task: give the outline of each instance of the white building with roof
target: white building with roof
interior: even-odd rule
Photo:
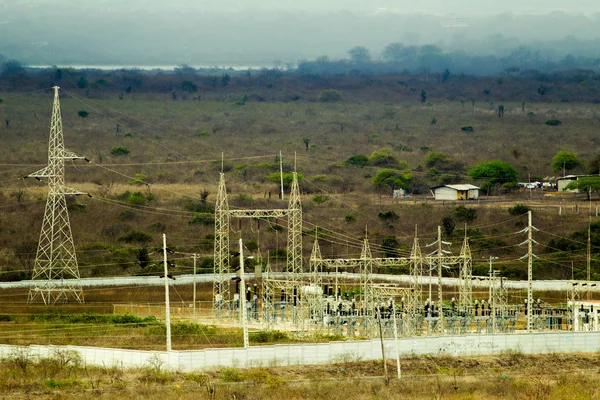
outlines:
[[[450,185],[445,185],[432,188],[433,195],[436,200],[456,201],[459,200],[476,200],[479,198],[479,194],[480,188],[476,186],[469,184],[452,184]]]
[[[579,189],[568,189],[566,188],[568,184],[574,181],[576,181],[580,178],[585,177],[589,177],[598,176],[596,175],[567,175],[565,176],[557,179],[557,187],[559,192],[564,191],[576,193],[580,193]]]

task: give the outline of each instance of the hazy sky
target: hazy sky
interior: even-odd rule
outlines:
[[[135,7],[142,7],[147,9],[158,8],[184,9],[188,8],[210,10],[224,10],[235,11],[255,8],[277,10],[292,10],[335,11],[345,10],[367,12],[381,12],[386,10],[405,13],[421,12],[435,14],[453,14],[470,16],[510,12],[517,13],[523,13],[546,14],[553,11],[560,11],[568,13],[579,13],[592,14],[600,11],[600,1],[596,0],[480,0],[216,0],[64,0],[0,0],[0,6],[7,4],[50,5],[61,3],[93,4],[94,6],[111,5],[117,5],[124,8]]]
[[[0,54],[32,64],[130,63],[169,64],[185,63],[194,64],[264,65],[276,60],[291,62],[327,55],[334,59],[346,58],[348,49],[358,45],[368,47],[376,59],[388,43],[401,42],[410,45],[435,44],[446,50],[503,55],[512,51],[522,43],[529,44],[539,41],[549,42],[569,38],[588,41],[600,38],[600,0],[257,0],[0,0]],[[576,43],[543,54],[544,57],[559,57],[578,48]],[[594,45],[578,52],[593,57],[600,46]],[[495,45],[488,44],[490,36]],[[497,40],[498,34],[506,40]]]

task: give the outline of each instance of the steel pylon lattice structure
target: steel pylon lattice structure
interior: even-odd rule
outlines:
[[[465,235],[459,257],[461,259],[460,263],[459,284],[459,301],[458,303],[459,311],[463,313],[468,313],[472,308],[473,303],[472,294],[472,259],[469,241],[467,235],[467,229],[465,225]]]
[[[48,164],[45,168],[28,175],[28,177],[48,179],[48,194],[32,276],[34,283],[29,292],[28,303],[36,302],[39,297],[47,305],[72,298],[80,303],[84,302],[82,287],[79,281],[80,277],[65,195],[86,194],[65,186],[64,165],[66,160],[85,159],[65,149],[61,115],[58,91],[60,87],[54,87],[54,100],[51,121],[48,152]]]
[[[410,269],[411,281],[407,308],[410,316],[415,316],[419,313],[422,306],[422,289],[420,280],[423,272],[423,260],[418,237],[417,228],[415,228],[415,235],[409,261],[410,259]]]
[[[375,315],[374,307],[375,307],[372,290],[373,284],[373,260],[368,238],[365,231],[365,237],[363,241],[360,258],[361,262],[360,267],[361,291],[361,299],[363,311],[363,315],[367,317],[371,317]]]
[[[297,174],[294,170],[288,209],[288,242],[287,265],[287,272],[289,275],[288,279],[295,280],[299,280],[299,274],[302,273],[302,208]]]
[[[231,288],[230,277],[231,271],[229,259],[230,254],[229,243],[229,236],[232,217],[245,219],[276,218],[288,217],[287,263],[284,270],[286,274],[284,291],[289,289],[291,297],[298,297],[301,282],[302,262],[302,208],[297,173],[294,171],[288,208],[284,209],[240,209],[230,210],[228,204],[225,177],[221,172],[215,208],[215,231],[214,254],[214,267],[215,279],[213,288],[215,317],[224,318],[231,315]]]
[[[229,260],[229,240],[230,218],[224,173],[220,172],[220,177],[218,191],[215,206],[215,228],[214,251],[214,262],[215,276],[213,288],[213,298],[215,302],[214,312],[217,318],[223,316],[227,311],[224,302],[228,301],[230,297],[230,284],[229,275],[230,271]]]

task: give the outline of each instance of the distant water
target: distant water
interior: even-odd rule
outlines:
[[[57,65],[62,68],[87,69],[112,70],[129,69],[127,70],[135,69],[148,71],[159,70],[172,71],[180,65]],[[198,69],[208,69],[231,70],[239,71],[252,70],[257,70],[268,67],[267,66],[253,65],[190,65],[188,66]],[[51,65],[29,65],[28,68],[51,68]]]

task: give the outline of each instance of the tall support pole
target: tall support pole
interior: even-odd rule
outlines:
[[[396,352],[397,371],[397,375],[398,379],[401,379],[401,372],[400,355],[400,351],[398,339],[398,330],[396,318],[396,314],[395,301],[392,301],[392,315],[394,327],[394,333]]]
[[[229,302],[230,292],[230,284],[229,275],[230,271],[229,258],[229,237],[230,219],[228,202],[224,175],[221,171],[218,191],[215,206],[215,228],[214,251],[214,272],[215,278],[213,288],[214,310],[214,314],[216,318],[222,318],[226,316],[228,312],[225,305]]]
[[[321,263],[322,257],[317,237],[315,240],[310,258],[310,278],[311,290],[306,294],[310,300],[310,309],[313,320],[319,324],[323,321],[323,314],[321,286]]]
[[[490,333],[495,334],[496,330],[496,326],[497,298],[497,289],[496,285],[497,279],[495,271],[491,271],[490,278],[490,282],[493,282],[492,291],[490,296],[491,306],[491,313],[492,313],[491,317],[492,325],[491,323],[492,329]],[[491,265],[491,259],[490,262]]]
[[[440,334],[444,332],[444,325],[443,302],[443,281],[442,277],[443,261],[442,241],[441,234],[441,226],[438,226],[437,252],[438,272],[438,315],[439,317],[438,322]]]
[[[248,315],[246,301],[245,275],[244,266],[243,243],[241,238],[239,239],[240,267],[240,279],[241,277],[240,286],[240,314],[242,319],[243,335],[244,348],[249,348],[248,325]]]
[[[196,282],[196,276],[197,268],[196,270],[197,264],[197,254],[194,253],[193,256],[193,306],[194,318],[196,315],[196,289],[197,291]]]
[[[387,386],[389,379],[387,367],[387,363],[385,354],[385,350],[383,334],[382,327],[382,319],[383,317],[379,311],[378,311],[376,316],[378,320],[379,332],[381,347],[384,372],[384,381]]]
[[[417,321],[416,319],[419,314],[419,310],[422,305],[422,292],[420,280],[422,273],[423,261],[419,243],[417,227],[415,225],[415,235],[410,256],[410,266],[411,282],[409,290],[408,300],[407,315],[411,321],[407,324],[405,324],[405,328],[407,328],[409,336],[412,332],[412,328]]]
[[[280,179],[281,196],[281,200],[284,200],[284,194],[283,175],[283,171],[282,154],[281,149],[279,153]]]
[[[272,328],[274,316],[274,300],[273,296],[275,295],[274,287],[271,280],[270,253],[271,252],[267,251],[267,260],[264,268],[262,280],[264,284],[262,294],[263,292],[263,326],[265,330],[270,331]]]
[[[316,286],[320,286],[321,278],[320,273],[321,263],[322,257],[319,244],[317,238],[315,238],[310,258],[310,275],[311,285]]]
[[[299,274],[302,272],[302,208],[297,173],[294,172],[289,202],[288,206],[289,210],[288,223],[288,240],[287,267],[288,279],[293,280],[296,287],[300,278]]]
[[[172,350],[171,335],[171,328],[170,309],[169,286],[169,282],[168,271],[166,238],[166,234],[163,234],[163,253],[164,275],[165,301],[165,313],[166,335],[166,346],[168,352]]]
[[[591,299],[591,220],[588,226],[587,251],[587,295],[586,297],[589,302]]]
[[[533,296],[532,293],[532,278],[533,256],[533,240],[532,233],[533,229],[532,220],[532,214],[531,209],[528,213],[528,281],[527,304],[527,332],[532,332],[532,320],[533,322],[532,313]]]
[[[364,237],[361,253],[361,269],[360,273],[361,285],[361,291],[363,314],[365,317],[374,316],[375,303],[373,305],[373,296],[372,289],[373,285],[372,278],[372,256],[367,236]]]
[[[465,235],[460,254],[461,263],[459,289],[459,310],[464,313],[466,313],[471,310],[472,306],[472,258],[467,232],[467,227],[465,224]]]
[[[578,312],[578,308],[577,303],[580,297],[580,282],[576,282],[572,277],[567,295],[567,299],[569,314],[571,322],[571,329],[574,333],[579,330]]]
[[[48,179],[48,194],[33,271],[32,278],[34,285],[29,292],[28,299],[29,303],[35,302],[38,297],[47,305],[72,298],[78,302],[83,303],[84,301],[80,278],[65,195],[76,195],[85,193],[76,191],[65,186],[65,160],[83,159],[65,149],[59,98],[59,87],[54,87],[54,98],[50,129],[48,151],[48,165],[44,168],[27,176]]]

